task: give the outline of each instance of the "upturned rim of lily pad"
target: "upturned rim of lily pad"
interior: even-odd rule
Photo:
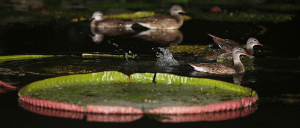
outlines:
[[[156,75],[153,73],[136,73],[129,76],[117,71],[105,71],[103,72],[86,74],[82,74],[63,76],[54,78],[50,78],[39,81],[37,81],[27,85],[19,90],[19,96],[20,100],[33,105],[49,108],[70,111],[82,112],[91,113],[114,114],[180,114],[186,114],[207,113],[219,111],[233,110],[236,109],[249,106],[253,103],[255,103],[258,98],[257,93],[253,90],[249,88],[221,81],[211,79],[203,78],[185,77],[172,74],[160,73],[156,73]],[[193,86],[197,86],[201,82],[201,86],[214,87],[225,89],[230,91],[242,93],[247,95],[249,95],[238,100],[221,102],[217,103],[198,106],[167,106],[158,108],[150,109],[144,112],[143,110],[129,106],[108,106],[87,104],[86,106],[83,106],[72,104],[40,99],[30,97],[23,95],[26,93],[34,92],[34,90],[45,87],[49,87],[59,85],[66,85],[84,83],[104,83],[108,82],[127,83],[153,83],[153,81],[160,84],[179,84]]]
[[[33,113],[35,113],[41,115],[55,117],[64,118],[68,118],[82,120],[86,119],[86,121],[91,122],[116,122],[120,123],[131,122],[141,119],[145,115],[137,114],[124,115],[118,114],[106,114],[84,113],[72,111],[54,110],[56,109],[47,108],[43,108],[26,103],[27,102],[20,101],[19,104],[22,108]],[[150,119],[154,119],[164,123],[178,123],[189,122],[210,121],[220,121],[238,118],[247,116],[253,113],[257,110],[257,106],[250,106],[239,109],[238,109],[230,111],[223,111],[211,113],[192,114],[172,115],[160,115],[146,114],[145,117]]]

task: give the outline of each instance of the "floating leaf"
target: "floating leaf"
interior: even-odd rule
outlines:
[[[257,93],[248,88],[225,82],[210,79],[185,77],[171,74],[157,73],[155,78],[153,73],[136,73],[131,75],[130,77],[122,73],[114,71],[106,71],[97,73],[74,75],[65,76],[47,79],[31,83],[20,90],[20,98],[24,101],[36,105],[44,107],[56,108],[73,111],[88,112],[124,114],[142,114],[142,110],[152,114],[157,113],[172,114],[176,113],[187,114],[235,109],[244,106],[248,106],[257,99]],[[178,107],[178,111],[167,112],[163,109],[171,108],[175,106]],[[196,108],[185,108],[192,106]],[[211,107],[213,106],[224,106],[222,107]],[[153,79],[156,83],[152,83]],[[213,109],[207,109],[207,107],[212,108]]]
[[[242,12],[220,13],[203,12],[200,11],[196,13],[195,18],[196,19],[200,19],[216,21],[222,21],[247,22],[283,22],[287,21],[292,20],[293,15],[289,14],[277,13],[265,13],[267,12],[261,13]]]
[[[177,46],[173,46],[169,47],[169,50],[174,54],[189,54],[196,55],[201,53],[203,49],[207,46],[193,45],[179,45]]]
[[[23,60],[28,59],[35,59],[44,58],[55,57],[55,55],[10,55],[8,56],[0,56],[0,63],[6,61]]]
[[[159,15],[159,13],[156,13],[152,11],[137,11],[139,12],[131,13],[116,14],[112,15],[105,15],[104,18],[115,18],[124,19],[139,20],[142,18],[148,17],[156,15]],[[186,20],[190,20],[192,18],[186,15],[182,15],[185,21]]]

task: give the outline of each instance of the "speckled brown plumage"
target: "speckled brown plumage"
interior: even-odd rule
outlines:
[[[245,72],[245,69],[243,64],[241,63],[239,55],[246,54],[244,49],[243,49],[239,47],[235,47],[232,52],[233,59],[234,63],[234,66],[224,65],[226,64],[214,63],[203,63],[197,64],[187,63],[190,65],[197,71],[206,72],[214,74],[237,74]]]
[[[183,24],[184,21],[182,16],[178,14],[180,13],[178,12],[185,13],[182,8],[178,5],[173,5],[171,9],[170,10],[171,15],[164,14],[162,15],[158,15],[142,19],[142,20],[136,22],[139,24],[145,27],[152,29],[176,29],[180,28]]]
[[[105,20],[102,13],[98,11],[96,11],[90,19],[93,19],[90,25],[92,27],[111,28],[109,27],[130,27],[136,22],[132,21],[128,21],[120,19],[109,18],[105,18]]]
[[[236,72],[233,67],[233,66],[221,64],[219,63],[206,63],[194,64],[188,63],[189,65],[197,67],[201,67],[203,68],[203,72],[206,72],[214,74],[236,74]]]
[[[221,50],[212,56],[207,59],[211,59],[217,58],[226,59],[232,59],[232,58],[231,54],[234,47],[240,47],[242,46],[238,43],[232,40],[228,39],[223,39],[213,35],[209,34],[208,35],[212,37],[213,37],[214,43],[218,44],[220,46]],[[259,43],[257,39],[251,37],[251,38],[248,39],[246,45],[246,49],[244,49],[247,54],[247,55],[252,56],[254,52],[253,48],[255,45],[259,45],[263,46],[263,45]],[[229,53],[229,57],[228,55]]]
[[[223,39],[213,35],[209,34],[208,35],[212,37],[213,37],[213,39],[214,43],[224,46],[220,48],[223,49],[224,53],[225,52],[231,53],[234,47],[240,47],[242,46],[238,43],[232,40],[228,39]]]
[[[236,47],[240,47],[240,44],[232,40],[228,39],[223,39],[213,35],[209,34],[208,35],[212,37],[213,37],[213,39],[216,44],[225,45],[231,45]]]

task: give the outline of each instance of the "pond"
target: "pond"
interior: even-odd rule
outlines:
[[[192,18],[197,16],[193,4],[184,4],[183,9],[190,7],[186,15],[193,19],[186,20],[181,28],[173,31],[149,30],[140,26],[135,26],[131,29],[94,29],[89,27],[90,21],[86,20],[71,22],[76,16],[66,18],[41,20],[41,16],[31,17],[22,17],[29,20],[5,23],[0,26],[0,56],[15,55],[56,55],[52,57],[48,57],[37,59],[9,60],[9,61],[0,60],[0,80],[4,82],[20,88],[30,83],[48,78],[76,74],[82,74],[106,71],[118,71],[129,75],[135,73],[168,73],[183,76],[214,79],[232,83],[237,83],[244,87],[248,87],[256,91],[259,97],[257,103],[248,108],[240,109],[231,113],[221,112],[213,113],[217,116],[223,116],[228,118],[221,120],[211,120],[207,117],[197,117],[197,114],[185,118],[195,119],[178,123],[161,123],[156,117],[146,116],[142,117],[138,116],[106,117],[106,115],[71,113],[36,107],[18,101],[18,91],[0,86],[0,112],[3,119],[0,121],[2,127],[100,127],[127,126],[141,126],[156,127],[161,125],[169,127],[203,126],[208,127],[293,127],[300,125],[297,117],[300,113],[299,105],[300,95],[300,83],[298,79],[300,75],[300,43],[298,10],[276,11],[285,14],[294,14],[293,19],[284,22],[256,21],[227,21],[218,21],[210,19]],[[213,75],[196,71],[186,63],[197,63],[206,62],[202,53],[190,54],[174,53],[173,55],[180,65],[168,66],[157,66],[158,54],[161,53],[160,48],[171,48],[176,46],[193,47],[199,46],[217,48],[212,39],[207,33],[226,39],[231,39],[244,45],[249,37],[256,37],[263,46],[255,46],[254,59],[241,58],[247,70],[242,76],[226,75]],[[107,121],[97,122],[99,118],[117,120],[121,118],[131,120],[131,123],[114,123],[114,121]],[[249,10],[232,6],[223,6],[229,10],[245,10],[250,12],[260,10],[260,3],[255,10]],[[64,115],[73,115],[73,119],[53,116],[53,113]],[[200,4],[204,11],[208,16],[210,6],[205,6]],[[230,60],[219,61],[219,63],[233,64]],[[152,5],[144,4],[146,10],[153,7]],[[273,12],[265,8],[264,13]],[[101,54],[118,56],[96,56]],[[135,8],[130,11],[141,11]],[[237,76],[239,78],[238,82],[234,80]]]

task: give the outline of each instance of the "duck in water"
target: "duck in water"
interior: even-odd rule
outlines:
[[[104,18],[103,13],[99,11],[95,11],[97,12],[94,12],[91,18],[89,19],[93,21],[91,22],[90,26],[93,27],[103,28],[118,27],[130,27],[134,24],[136,23],[133,21],[128,21],[120,19],[110,18]]]
[[[197,71],[210,73],[215,74],[238,74],[246,72],[244,66],[240,60],[240,55],[247,55],[247,54],[243,48],[239,47],[234,47],[232,51],[232,55],[234,63],[234,66],[227,65],[218,63],[203,63],[197,64],[187,63],[190,65]]]
[[[181,6],[177,5],[173,5],[170,10],[170,15],[167,14],[159,15],[154,16],[143,19],[139,21],[137,21],[137,23],[145,27],[152,29],[177,29],[181,27],[183,25],[184,21],[183,17],[178,13],[185,13]]]
[[[221,50],[209,58],[210,59],[220,58],[224,58],[226,56],[231,54],[234,47],[240,47],[242,46],[238,43],[232,40],[219,38],[219,37],[209,34],[208,35],[212,37],[213,37],[214,43],[218,44],[221,49]],[[254,53],[253,47],[256,45],[264,46],[255,38],[252,37],[247,40],[245,52],[246,52],[248,56],[252,56]],[[231,56],[226,59],[232,59],[232,57]]]

